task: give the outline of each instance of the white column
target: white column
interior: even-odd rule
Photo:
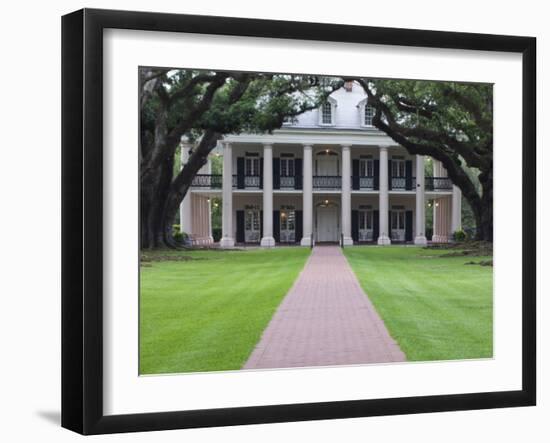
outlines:
[[[271,247],[275,246],[275,241],[273,237],[273,198],[272,149],[272,144],[264,144],[263,165],[263,237],[260,244],[264,247]]]
[[[235,242],[233,235],[232,218],[233,214],[232,205],[232,185],[233,181],[232,174],[232,149],[230,143],[224,142],[223,157],[222,186],[222,237],[220,241],[220,247],[225,248],[230,248],[234,246]]]
[[[313,189],[313,180],[312,145],[304,145],[303,150],[303,236],[301,240],[301,246],[310,246],[312,242],[313,199],[312,195]]]
[[[425,171],[424,156],[420,155],[416,155],[416,233],[414,241],[415,244],[423,245],[427,245],[427,239],[425,235]]]
[[[391,242],[388,224],[389,199],[388,186],[388,156],[387,147],[384,146],[380,147],[379,172],[379,235],[377,243],[380,245],[389,245]]]
[[[207,230],[209,242],[213,242],[212,227],[212,197],[208,197],[207,201],[208,207],[208,220],[207,218],[208,224],[208,228]],[[207,163],[207,174],[212,175],[211,159],[209,155]]]
[[[192,234],[192,221],[191,198],[191,192],[189,189],[185,196],[180,205],[180,231],[188,234]],[[188,139],[182,137],[180,158],[181,160],[181,169],[188,162],[190,150],[192,145],[186,141]]]
[[[341,217],[343,240],[343,245],[353,245],[353,240],[351,236],[351,166],[350,145],[342,145],[342,157],[341,200],[341,210],[342,212]]]
[[[452,200],[452,210],[451,229],[452,233],[457,231],[462,230],[461,217],[461,201],[462,197],[461,190],[457,186],[453,185]]]

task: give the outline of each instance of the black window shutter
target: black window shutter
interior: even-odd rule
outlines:
[[[379,190],[379,177],[380,173],[379,160],[377,159],[373,161],[374,177],[374,190]]]
[[[412,241],[413,239],[412,229],[413,225],[413,211],[409,210],[407,210],[405,216],[405,241]]]
[[[295,166],[294,170],[295,176],[295,189],[297,190],[301,190],[303,186],[302,175],[303,177],[302,164],[302,159],[300,158],[296,158],[295,161]]]
[[[236,220],[237,224],[236,235],[236,242],[239,243],[244,243],[245,237],[245,217],[244,210],[237,210],[236,213]]]
[[[359,240],[359,211],[357,210],[352,210],[351,217],[352,215],[351,222],[351,232],[352,238],[354,242],[358,242]]]
[[[360,170],[360,160],[358,159],[353,159],[352,162],[352,189],[355,190],[359,190],[360,188],[360,176],[359,178]]]
[[[264,168],[264,164],[263,159],[260,159],[260,176],[259,181],[260,189],[263,189]]]
[[[303,236],[303,211],[299,210],[295,210],[295,241],[299,243],[301,240]]]
[[[237,188],[240,189],[244,189],[245,187],[245,161],[244,157],[238,157],[237,160]]]
[[[405,178],[406,176],[405,182],[405,186],[406,190],[412,190],[412,161],[408,159],[405,163]]]
[[[373,212],[373,241],[376,242],[379,236],[379,212],[380,211],[376,210],[374,211]]]
[[[392,237],[391,232],[392,232],[391,227],[391,214],[392,210],[388,211],[388,236],[390,239],[391,241]]]
[[[391,190],[392,188],[392,163],[391,159],[389,160],[388,161],[388,190]]]
[[[273,176],[273,189],[280,189],[280,159],[278,158],[273,158],[272,166]]]
[[[276,210],[277,211],[273,211],[273,237],[275,240],[275,242],[279,243],[280,241],[280,211]]]

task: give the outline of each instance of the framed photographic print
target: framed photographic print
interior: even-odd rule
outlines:
[[[231,18],[85,9],[62,17],[63,190],[62,426],[83,434],[93,434],[535,405],[536,396],[535,311],[536,216],[535,143],[535,38]]]

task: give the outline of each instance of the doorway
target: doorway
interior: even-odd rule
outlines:
[[[316,242],[338,242],[339,225],[338,220],[338,209],[336,205],[332,205],[321,205],[317,207],[316,216]]]

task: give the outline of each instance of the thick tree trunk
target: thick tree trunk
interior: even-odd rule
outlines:
[[[481,207],[481,214],[479,222],[476,218],[477,226],[477,239],[492,242],[493,240],[493,183],[492,168],[489,171],[483,172],[479,175],[479,179],[482,186]]]
[[[140,194],[140,219],[141,243],[140,247],[143,249],[164,248],[170,246],[165,239],[171,238],[171,222],[168,227],[163,219],[163,213],[168,195],[171,182],[173,163],[173,159],[168,158],[158,167],[158,173],[151,176],[150,180],[141,183]],[[170,233],[165,232],[170,227]]]

